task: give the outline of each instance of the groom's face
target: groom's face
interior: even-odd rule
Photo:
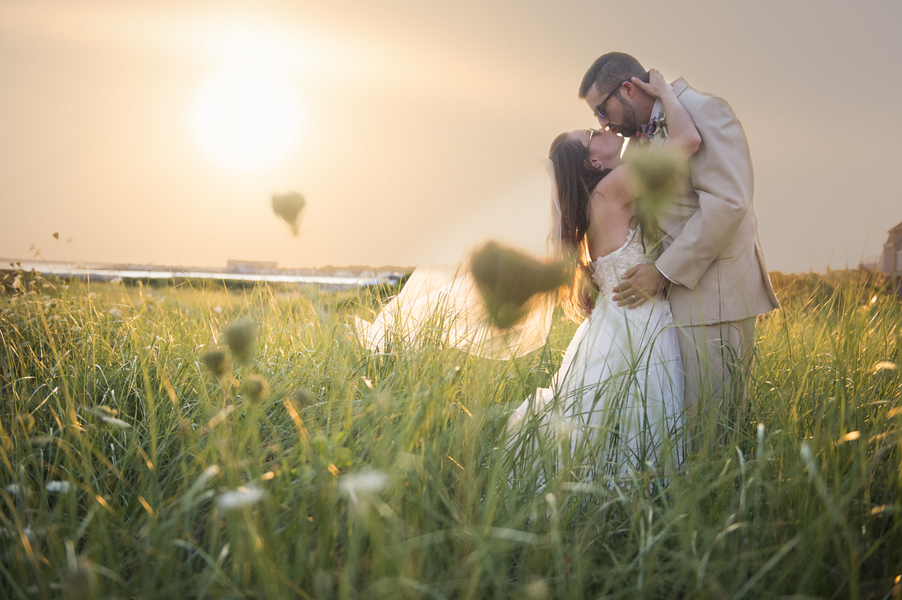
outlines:
[[[631,137],[636,133],[638,126],[635,109],[626,97],[622,95],[620,89],[600,91],[593,84],[588,91],[585,98],[586,103],[594,113],[600,111],[604,115],[596,117],[601,127],[608,128],[625,137]]]

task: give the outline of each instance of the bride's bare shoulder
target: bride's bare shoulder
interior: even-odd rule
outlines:
[[[627,165],[620,165],[612,169],[596,186],[592,194],[592,204],[599,202],[621,206],[628,204],[636,199],[639,194],[638,186],[631,171]]]

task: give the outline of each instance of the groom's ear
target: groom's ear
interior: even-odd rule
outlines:
[[[630,81],[627,81],[621,84],[621,95],[626,97],[630,99],[630,100],[635,99],[637,92],[641,91],[635,84]]]

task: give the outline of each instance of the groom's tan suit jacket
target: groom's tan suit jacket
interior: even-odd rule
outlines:
[[[693,89],[681,78],[674,83],[673,90],[692,118],[701,137],[701,145],[690,161],[690,178],[685,192],[659,219],[665,236],[662,244],[664,251],[655,264],[672,283],[669,294],[674,320],[677,325],[706,325],[740,320],[762,314],[779,307],[769,276],[760,244],[753,202],[753,173],[748,144],[742,127],[728,103],[722,99]],[[663,142],[659,135],[651,141],[653,146]]]

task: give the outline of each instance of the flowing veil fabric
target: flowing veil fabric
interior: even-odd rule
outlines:
[[[545,345],[557,299],[556,293],[533,297],[525,318],[512,328],[502,331],[488,323],[484,303],[472,277],[465,267],[418,267],[406,283],[400,293],[384,306],[371,322],[355,316],[356,332],[363,345],[374,352],[385,351],[387,346],[417,347],[424,339],[439,339],[446,345],[487,358],[503,360],[522,356]],[[561,252],[560,231],[561,213],[557,197],[551,160],[545,160],[551,199],[551,223],[548,246],[550,258],[558,258]]]

